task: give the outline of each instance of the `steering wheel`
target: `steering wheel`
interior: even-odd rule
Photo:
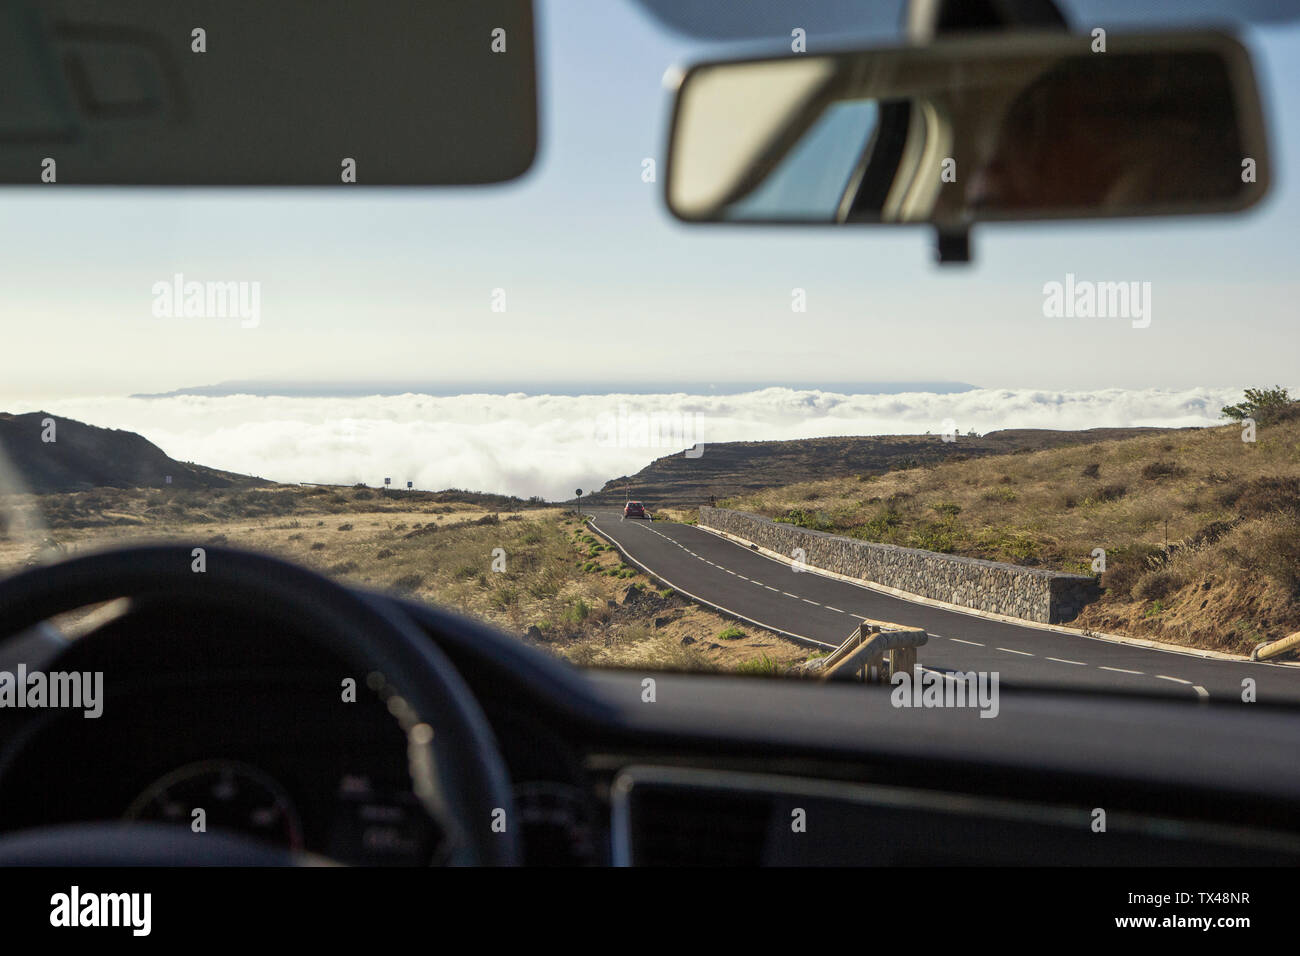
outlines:
[[[408,708],[390,699],[390,710],[400,717],[407,737],[413,791],[447,834],[447,862],[459,865],[514,865],[520,860],[514,826],[493,827],[494,819],[515,820],[508,774],[486,718],[454,666],[424,632],[387,604],[283,560],[230,548],[151,545],[99,552],[24,571],[0,582],[0,643],[58,614],[99,602],[162,593],[177,601],[210,602],[215,596],[234,609],[253,611],[308,638],[363,674],[378,672]],[[176,845],[157,830],[114,823],[78,824],[22,831],[0,838],[0,865],[92,865],[110,860],[118,865],[178,863]],[[286,852],[271,853],[249,839],[226,837],[195,850],[195,862],[220,865],[282,865],[303,860]]]

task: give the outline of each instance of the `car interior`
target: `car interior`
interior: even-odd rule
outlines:
[[[1003,680],[996,721],[968,708],[899,709],[888,685],[575,666],[477,618],[419,598],[351,583],[232,543],[137,543],[39,562],[0,579],[0,671],[104,677],[95,720],[77,710],[0,707],[0,866],[1212,866],[1300,864],[1300,711],[1284,700],[1202,700],[1191,694],[1085,690]],[[1231,4],[1212,4],[1214,17],[1162,20],[1168,5],[1149,3],[1144,27],[1110,30],[1101,56],[1088,19],[1063,0],[919,0],[891,5],[894,40],[842,31],[836,44],[794,54],[781,4],[761,2],[739,24],[732,4],[626,0],[646,22],[719,44],[715,57],[673,69],[664,80],[671,108],[656,199],[681,230],[729,230],[758,241],[776,227],[840,229],[845,244],[866,229],[930,232],[942,271],[978,267],[977,233],[1014,223],[1246,216],[1268,195],[1279,159],[1248,43]],[[44,159],[57,154],[58,188],[320,190],[356,183],[390,192],[435,186],[465,198],[523,176],[540,151],[547,92],[532,0],[432,3],[116,4],[23,0],[0,13],[0,193],[38,189]],[[240,57],[186,58],[158,40],[204,21],[211,44],[238,35]],[[219,839],[193,840],[190,808],[203,803]],[[518,56],[496,57],[486,39],[499,27]],[[1259,177],[1243,182],[1240,157],[1257,159]],[[645,496],[646,529],[658,527],[658,503]]]

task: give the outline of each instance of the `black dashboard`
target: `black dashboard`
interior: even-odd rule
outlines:
[[[454,662],[483,708],[510,772],[524,860],[529,865],[688,864],[1292,864],[1300,860],[1299,715],[1290,709],[1004,688],[999,718],[985,721],[974,711],[892,709],[887,688],[750,678],[577,670],[478,623],[414,603],[398,602]],[[420,865],[438,861],[441,832],[411,793],[405,740],[373,678],[330,661],[307,642],[214,606],[202,613],[147,601],[63,648],[58,669],[105,673],[103,716],[53,711],[17,722],[14,712],[1,714],[0,830],[93,819],[139,819],[227,828],[347,864]]]

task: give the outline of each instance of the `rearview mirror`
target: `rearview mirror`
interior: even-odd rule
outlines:
[[[941,232],[960,232],[979,221],[1168,215],[1241,210],[1257,202],[1267,193],[1269,164],[1261,105],[1248,54],[1237,41],[1218,32],[1110,37],[1101,53],[1090,36],[1036,33],[940,40],[928,46],[703,64],[689,69],[680,82],[672,125],[666,184],[667,206],[681,219],[700,222],[847,223],[934,223]]]

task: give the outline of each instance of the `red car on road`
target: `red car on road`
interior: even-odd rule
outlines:
[[[649,516],[640,501],[628,501],[625,505],[623,515],[626,518],[644,518],[649,519]]]

